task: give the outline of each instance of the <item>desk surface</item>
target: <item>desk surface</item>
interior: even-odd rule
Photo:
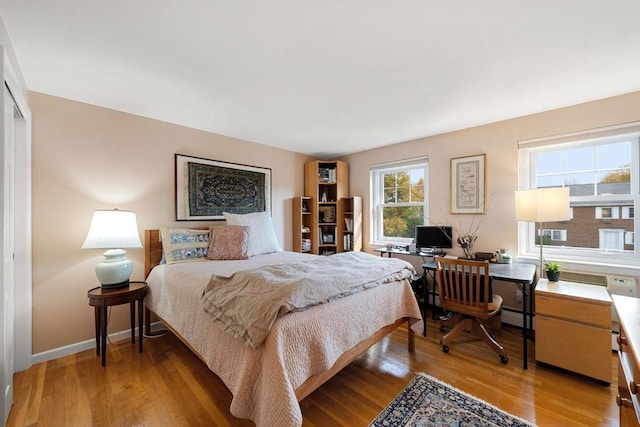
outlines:
[[[424,252],[412,252],[404,250],[398,249],[378,248],[373,250],[382,254],[390,254],[407,255],[412,256],[433,257],[447,254],[446,252],[442,253]]]
[[[520,283],[523,284],[530,285],[535,281],[536,265],[523,263],[500,264],[496,263],[490,263],[489,272],[489,276],[493,279]],[[436,265],[435,260],[422,264],[423,269],[436,270]]]

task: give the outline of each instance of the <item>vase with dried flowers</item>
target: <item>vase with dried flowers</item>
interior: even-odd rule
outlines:
[[[466,258],[469,259],[475,259],[474,245],[477,239],[477,233],[484,219],[484,215],[475,215],[470,216],[468,224],[459,223],[455,225],[458,236],[456,240],[458,244],[462,249]]]
[[[461,247],[467,259],[475,259],[474,245],[477,239],[477,233],[482,223],[486,216],[485,214],[459,215],[454,215],[448,216],[443,212],[441,212],[442,217],[451,224],[457,236],[456,240],[457,244]]]
[[[465,234],[457,237],[457,242],[463,250],[466,258],[469,259],[474,259],[474,244],[477,238],[477,236],[473,234]]]

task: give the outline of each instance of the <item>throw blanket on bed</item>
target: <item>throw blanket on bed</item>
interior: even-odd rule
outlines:
[[[255,348],[262,344],[277,317],[286,313],[300,310],[388,282],[414,277],[415,271],[411,264],[403,260],[392,258],[384,258],[361,252],[348,252],[329,256],[314,257],[307,261],[268,266],[262,268],[239,271],[228,277],[213,275],[202,296],[204,310],[223,323],[227,332],[244,340],[247,345]]]

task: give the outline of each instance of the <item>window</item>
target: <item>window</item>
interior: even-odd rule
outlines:
[[[595,213],[595,217],[598,219],[616,219],[620,216],[619,215],[618,207],[596,207]]]
[[[640,250],[634,242],[635,231],[640,225],[634,214],[635,209],[640,203],[640,123],[592,131],[588,133],[568,135],[532,141],[522,141],[519,146],[519,188],[566,187],[570,189],[571,220],[567,221],[544,223],[543,240],[545,257],[567,261],[600,262],[625,266],[640,266]],[[532,223],[521,223],[519,231],[519,252],[523,255],[535,256],[539,251],[539,239],[536,235],[536,225]]]
[[[427,223],[426,215],[428,211],[427,207],[426,186],[428,163],[427,158],[421,158],[404,161],[372,166],[370,171],[372,208],[371,237],[373,243],[410,243],[415,233],[415,226]]]
[[[625,245],[634,245],[634,232],[625,232]]]
[[[544,237],[546,243],[546,239],[553,241],[566,241],[567,239],[567,232],[566,230],[548,229],[544,229],[543,231],[542,229],[543,239]]]
[[[634,217],[634,207],[632,206],[626,206],[622,207],[622,218],[625,219],[633,219]]]

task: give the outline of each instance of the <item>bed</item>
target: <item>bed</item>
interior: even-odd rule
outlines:
[[[161,264],[163,253],[159,230],[145,230],[145,274],[149,288],[145,301],[147,333],[150,329],[151,312],[195,353],[225,384],[233,395],[230,411],[234,416],[253,420],[257,426],[301,426],[302,418],[299,402],[370,347],[396,328],[408,322],[408,351],[414,351],[415,334],[410,326],[422,318],[408,280],[390,282],[315,306],[303,311],[291,312],[277,318],[262,344],[254,348],[224,331],[219,322],[203,310],[201,298],[213,271],[220,275],[228,275],[247,268],[256,268],[294,261],[304,261],[317,256],[283,251],[253,256],[245,260],[186,262],[173,264]]]

